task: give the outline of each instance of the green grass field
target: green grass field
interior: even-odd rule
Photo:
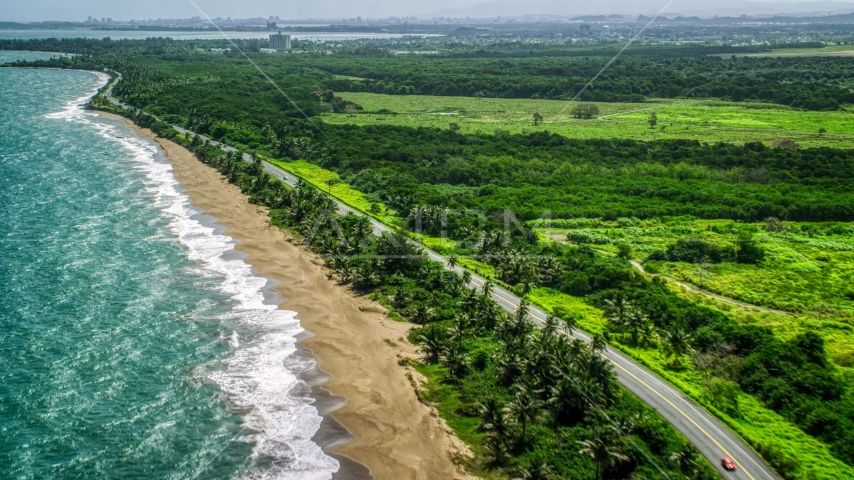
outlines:
[[[601,222],[596,226],[574,229],[552,229],[540,231],[544,236],[555,240],[588,245],[603,251],[616,253],[618,244],[631,245],[633,258],[642,262],[652,251],[663,250],[681,238],[701,239],[722,246],[734,246],[738,237],[737,228],[756,228],[755,237],[766,252],[766,259],[757,265],[726,262],[710,265],[708,271],[701,272],[697,265],[680,262],[654,261],[645,264],[649,270],[746,303],[788,311],[793,315],[762,314],[713,301],[708,302],[711,306],[725,310],[740,321],[763,324],[770,327],[783,338],[790,338],[806,331],[816,331],[825,338],[829,354],[838,366],[854,367],[854,286],[850,283],[854,275],[854,224],[811,224],[785,223],[783,232],[767,233],[764,224],[737,224],[728,220],[691,220],[660,222],[652,220],[622,227],[616,222]],[[586,244],[586,238],[608,243]]]
[[[616,253],[618,243],[631,246],[635,260],[644,261],[652,251],[665,249],[679,239],[702,239],[721,246],[736,246],[739,228],[752,228],[756,230],[755,237],[766,252],[765,260],[757,265],[726,262],[710,265],[708,272],[701,272],[696,265],[678,262],[654,261],[649,263],[653,270],[723,295],[756,305],[799,313],[835,314],[854,319],[854,288],[849,280],[854,276],[854,225],[848,223],[826,224],[785,223],[784,231],[773,233],[765,231],[765,225],[736,223],[728,220],[694,220],[662,222],[651,220],[640,222],[635,226],[620,227],[616,222],[602,222],[596,228],[566,229],[551,229],[542,233],[552,238],[582,244],[587,238],[602,242],[594,247]]]
[[[735,56],[766,57],[798,57],[821,56],[850,56],[854,55],[854,45],[828,45],[822,48],[801,48],[775,49],[770,52],[762,53],[740,54]],[[730,57],[732,55],[719,55]]]
[[[802,147],[825,146],[844,148],[854,148],[854,118],[849,111],[825,112],[809,112],[778,105],[758,103],[742,103],[696,100],[657,100],[644,103],[597,103],[601,113],[598,119],[582,120],[571,117],[572,102],[549,100],[424,96],[405,96],[364,93],[339,93],[342,98],[355,102],[364,108],[364,114],[323,114],[323,121],[334,124],[381,124],[446,128],[452,123],[458,124],[462,133],[492,133],[497,130],[518,133],[546,130],[572,138],[623,138],[643,140],[664,139],[693,139],[708,142],[742,143],[759,140],[767,144],[780,140],[793,140]],[[658,116],[658,125],[653,130],[647,123],[651,112]],[[535,127],[532,120],[534,111],[544,116],[543,123]],[[375,113],[384,110],[394,113]]]

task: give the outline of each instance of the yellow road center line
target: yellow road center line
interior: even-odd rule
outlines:
[[[653,392],[670,405],[674,409],[681,414],[710,440],[723,451],[725,455],[738,465],[741,469],[751,480],[756,479],[736,460],[734,456],[727,451],[719,442],[682,410],[674,404],[662,394],[626,369],[607,357],[603,356],[608,361],[643,385],[648,389]],[[512,304],[516,304],[512,300],[507,298],[495,291],[491,290],[492,294]],[[546,320],[536,315],[532,314],[530,315],[542,321]],[[484,284],[478,284],[472,279],[472,283],[477,286],[481,286]],[[565,335],[572,337],[565,332],[559,332]]]
[[[617,367],[636,380],[660,397],[688,420],[699,430],[704,434],[713,442],[734,462],[738,465],[751,480],[756,480],[733,456],[704,429],[672,402],[659,392],[633,374],[621,366],[606,357],[605,358]]]

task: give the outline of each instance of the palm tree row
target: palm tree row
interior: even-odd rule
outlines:
[[[605,347],[600,340],[591,347],[571,337],[574,316],[562,313],[569,323],[550,317],[541,331],[528,320],[528,304],[524,302],[514,315],[505,314],[489,296],[490,284],[478,291],[465,288],[464,279],[435,262],[428,261],[421,250],[398,235],[373,238],[370,223],[363,217],[335,215],[332,201],[313,187],[302,185],[289,190],[264,172],[259,163],[243,162],[241,153],[227,153],[194,137],[186,143],[202,161],[218,169],[228,180],[236,184],[256,202],[273,208],[273,218],[301,235],[306,246],[325,257],[327,266],[343,281],[373,292],[376,298],[415,323],[425,325],[410,335],[424,354],[426,362],[441,364],[447,383],[460,390],[486,371],[491,395],[469,400],[478,417],[490,466],[515,472],[519,479],[555,478],[559,461],[522,461],[544,435],[554,435],[566,429],[581,432],[574,454],[579,461],[587,457],[597,478],[614,469],[635,470],[649,463],[632,442],[647,445],[649,432],[661,427],[650,421],[644,408],[626,404],[611,367],[596,351]],[[475,347],[486,342],[490,345],[488,357]],[[678,461],[667,458],[659,459],[674,470]]]
[[[490,230],[480,234],[475,250],[482,261],[495,267],[496,274],[500,280],[516,288],[518,294],[525,295],[538,286],[549,283],[562,274],[564,268],[553,255],[537,255],[532,253],[530,242],[535,242],[535,238],[524,237],[524,241],[518,237],[514,238],[502,230]]]
[[[643,348],[657,348],[660,339],[662,353],[668,358],[672,358],[672,366],[679,368],[682,364],[682,359],[691,353],[691,336],[685,329],[678,325],[662,330],[657,328],[642,309],[635,306],[619,292],[612,298],[603,300],[603,308],[608,319],[611,329],[626,336],[630,345]]]
[[[529,433],[532,425],[563,427],[581,427],[589,431],[588,437],[582,441],[577,453],[594,462],[596,479],[624,463],[637,464],[647,462],[636,450],[632,438],[649,420],[644,412],[627,417],[612,413],[616,405],[622,403],[622,394],[611,367],[595,350],[605,348],[602,342],[591,347],[568,335],[569,328],[554,316],[548,318],[543,329],[537,331],[528,319],[528,305],[524,302],[514,315],[498,314],[488,305],[495,305],[486,293],[471,290],[461,295],[461,316],[443,324],[432,324],[415,331],[413,338],[420,346],[427,363],[437,362],[447,369],[447,381],[458,384],[466,381],[467,375],[474,374],[470,349],[475,338],[492,337],[501,347],[491,360],[497,383],[505,394],[487,397],[479,403],[480,429],[486,434],[484,446],[492,466],[506,466],[536,443]],[[517,470],[521,478],[555,478],[550,465],[539,464]],[[406,299],[397,294],[394,299],[399,308],[405,308]],[[675,460],[666,459],[661,462],[674,469]]]

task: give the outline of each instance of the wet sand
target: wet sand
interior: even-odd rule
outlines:
[[[122,121],[142,138],[157,142],[173,169],[173,174],[196,208],[213,217],[237,243],[236,250],[246,254],[245,260],[260,275],[279,282],[272,288],[285,299],[280,308],[297,312],[297,317],[307,332],[301,334],[299,355],[314,355],[319,361],[319,368],[301,373],[314,391],[315,405],[325,419],[314,440],[342,463],[338,479],[360,479],[372,475],[378,479],[402,480],[413,479],[473,479],[454,460],[470,454],[468,448],[456,437],[433,409],[420,402],[415,392],[421,376],[409,367],[399,363],[399,359],[418,357],[416,348],[405,339],[412,325],[391,320],[381,306],[328,278],[319,257],[290,241],[288,234],[270,224],[266,209],[251,204],[236,186],[230,184],[214,169],[201,163],[187,150],[171,141],[156,137],[150,130],[138,128],[122,117],[100,112],[103,117]]]

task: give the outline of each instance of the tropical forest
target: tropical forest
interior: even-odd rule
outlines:
[[[385,307],[391,320],[413,324],[407,339],[422,356],[405,360],[425,379],[417,392],[474,453],[465,468],[483,478],[718,479],[716,467],[682,432],[620,382],[607,353],[626,357],[666,382],[752,448],[782,479],[854,479],[854,55],[824,55],[821,50],[843,51],[852,44],[846,31],[820,41],[673,44],[641,41],[629,48],[607,41],[531,40],[524,36],[485,40],[459,32],[447,36],[295,43],[291,53],[269,53],[266,40],[0,40],[0,49],[66,52],[73,55],[11,65],[92,70],[109,73],[111,80],[88,107],[116,113],[184,146],[268,211],[270,220],[323,258],[330,276]],[[492,295],[503,292],[522,299],[516,311],[504,311]],[[296,187],[281,182],[265,165],[299,179]],[[336,200],[360,214],[340,214]],[[375,237],[373,221],[388,230]]]

